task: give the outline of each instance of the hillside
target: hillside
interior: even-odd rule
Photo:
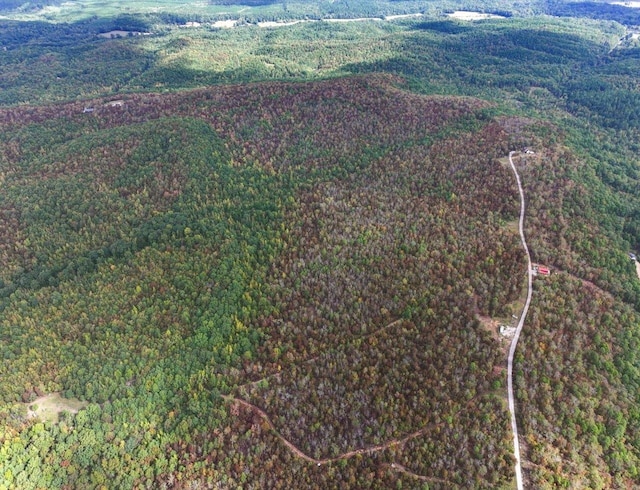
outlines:
[[[514,488],[514,453],[506,397],[506,362],[509,340],[498,327],[515,325],[526,291],[527,261],[516,229],[521,202],[507,156],[511,151],[523,183],[526,205],[525,231],[533,260],[550,268],[551,275],[535,277],[532,301],[515,357],[516,406],[526,488],[628,488],[638,485],[640,431],[637,348],[640,337],[640,282],[626,253],[639,247],[640,212],[635,44],[622,24],[591,19],[528,17],[515,8],[497,20],[463,22],[426,11],[420,18],[333,23],[316,20],[271,30],[254,24],[228,29],[188,28],[154,15],[78,19],[71,24],[2,20],[0,139],[0,348],[4,362],[0,378],[0,488]],[[410,12],[411,2],[378,2],[371,16]],[[96,35],[116,27],[153,34],[106,40]],[[266,2],[250,15],[282,9],[282,5]],[[193,20],[217,21],[209,10]]]
[[[5,403],[28,397],[30,390],[57,391],[94,402],[89,426],[73,429],[79,444],[90,429],[96,442],[78,453],[60,425],[49,427],[48,458],[55,458],[59,471],[35,482],[67,481],[72,467],[76,486],[98,478],[136,482],[141,476],[142,455],[126,463],[119,451],[106,458],[123,440],[149,455],[156,478],[180,468],[169,464],[171,453],[192,463],[184,470],[188,476],[218,445],[210,430],[241,422],[221,416],[232,408],[219,395],[244,395],[278,420],[278,431],[314,457],[330,457],[418,432],[406,444],[441,430],[442,421],[465,415],[439,437],[479,438],[479,413],[495,423],[494,453],[486,462],[493,482],[508,478],[508,450],[497,345],[474,317],[496,312],[519,291],[517,239],[500,224],[512,218],[515,202],[508,174],[494,160],[510,143],[499,127],[479,119],[486,104],[472,99],[416,96],[396,87],[400,80],[370,77],[302,85],[277,84],[205,90],[173,96],[134,96],[113,107],[95,100],[91,114],[81,104],[3,111],[4,122],[13,121],[5,151],[3,225],[13,239],[3,248],[3,354],[13,367],[1,384]],[[25,455],[16,449],[41,433],[36,425],[8,444],[10,472]],[[453,459],[426,476],[459,478],[470,469]],[[288,456],[276,441],[261,451],[243,454],[251,465],[267,457]],[[306,397],[322,394],[322,379],[332,379],[325,408]],[[364,471],[348,466],[344,478],[364,478]],[[420,372],[423,380],[402,386],[409,372]],[[281,406],[282,390],[299,400]],[[475,146],[481,136],[500,146]],[[468,188],[477,178],[487,181],[481,189]],[[306,380],[310,384],[297,395],[293,387]],[[16,486],[27,484],[16,471]],[[464,346],[456,355],[447,346]],[[219,473],[231,462],[222,458]]]

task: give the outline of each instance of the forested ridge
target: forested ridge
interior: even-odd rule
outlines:
[[[638,358],[640,283],[627,253],[638,249],[640,218],[634,41],[619,23],[539,18],[460,22],[441,16],[343,24],[316,22],[269,30],[250,23],[224,32],[204,26],[188,31],[152,14],[39,25],[2,20],[0,141],[0,488],[511,488],[514,484],[512,439],[506,400],[506,353],[509,343],[497,326],[511,324],[522,308],[527,264],[517,231],[520,197],[506,156],[513,150],[526,198],[525,231],[534,262],[551,267],[552,275],[535,279],[533,299],[515,359],[517,411],[525,482],[531,488],[626,488],[638,485],[640,438]],[[72,401],[53,417],[38,415],[52,392]],[[152,31],[152,35],[109,40],[96,36],[111,29]],[[259,2],[267,15],[282,16],[282,4]],[[382,3],[371,6],[373,16],[393,7]],[[410,2],[400,2],[389,12],[410,11]]]
[[[417,96],[396,87],[400,78],[366,77],[302,85],[277,84],[204,90],[179,95],[130,97],[115,107],[94,101],[95,111],[85,114],[78,103],[50,108],[7,109],[1,114],[10,137],[5,144],[2,205],[3,227],[13,235],[3,248],[3,355],[11,367],[2,386],[7,431],[5,471],[13,485],[99,484],[112,480],[127,487],[148,479],[167,483],[176,474],[207,479],[221,473],[236,481],[218,440],[211,439],[212,429],[230,430],[229,407],[218,395],[245,393],[247,386],[280,372],[282,387],[297,380],[299,369],[324,370],[333,382],[345,379],[338,393],[325,396],[339,405],[319,410],[317,420],[301,421],[297,410],[309,412],[322,388],[302,390],[297,404],[280,407],[276,390],[266,409],[279,416],[278,430],[316,456],[330,456],[418,431],[421,436],[473,402],[493,418],[504,419],[498,372],[480,388],[466,373],[401,388],[403,378],[416,369],[429,379],[437,366],[464,367],[467,348],[447,361],[444,339],[453,322],[462,322],[459,333],[473,345],[474,372],[492,371],[500,355],[473,315],[491,313],[518,294],[517,274],[505,279],[519,266],[517,240],[499,224],[513,214],[514,199],[506,172],[495,182],[492,158],[502,151],[495,147],[479,167],[460,159],[474,153],[472,134],[480,130],[497,139],[501,132],[484,121],[485,103],[472,99]],[[93,403],[74,418],[63,418],[59,425],[26,427],[12,403],[57,390]],[[486,252],[505,266],[503,284],[473,264],[474,246],[465,237],[482,238],[478,226],[497,238]],[[503,421],[492,436],[497,453],[483,468],[493,482],[508,479],[508,446]],[[47,470],[19,448],[28,446],[43,429],[48,436]],[[449,177],[488,179],[486,188],[458,193],[445,170],[453,164]],[[427,476],[467,479],[452,460]],[[419,288],[427,276],[445,278],[466,300],[434,283],[429,289]],[[84,427],[76,425],[77,443],[65,433],[78,416],[87,423],[93,439],[83,439]],[[369,478],[355,466],[330,479]],[[453,140],[446,126],[467,127],[468,139]],[[451,246],[451,264],[430,255]],[[494,210],[490,219],[474,205],[485,200]],[[19,470],[26,464],[37,464],[43,475]],[[452,390],[444,385],[467,378],[470,384]],[[426,234],[448,238],[447,245],[425,240]],[[492,187],[505,195],[497,201],[485,190]],[[453,425],[446,437],[470,432]],[[345,430],[345,412],[359,428]],[[392,338],[400,358],[389,358]],[[253,466],[264,456],[244,455]],[[405,357],[416,348],[425,358]],[[273,464],[283,456],[276,444]],[[428,401],[434,389],[444,398]],[[400,331],[408,345],[396,344]],[[444,234],[456,222],[456,234]],[[459,219],[469,211],[468,223]]]

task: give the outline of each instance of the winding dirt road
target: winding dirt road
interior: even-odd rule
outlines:
[[[355,449],[334,457],[318,459],[307,454],[294,444],[283,436],[276,428],[268,414],[260,408],[253,404],[242,399],[227,395],[220,395],[225,401],[239,405],[254,412],[264,420],[268,427],[293,454],[307,461],[315,464],[319,466],[326,464],[348,459],[358,455],[375,453],[389,448],[395,446],[400,446],[417,437],[424,435],[435,428],[447,424],[444,421],[437,424],[429,424],[414,432],[407,434],[403,437],[390,440],[384,443],[363,448]],[[419,475],[411,471],[405,467],[396,463],[383,465],[394,471],[404,473],[415,478],[425,481],[437,482],[446,484],[453,488],[458,487],[458,485],[450,481],[430,476]],[[458,415],[465,410],[469,410],[477,399],[477,396],[467,401],[465,405],[455,412],[454,415]]]
[[[509,161],[516,179],[520,196],[521,205],[519,223],[519,231],[527,259],[528,265],[528,288],[526,301],[511,344],[508,357],[508,402],[511,418],[514,446],[516,481],[518,490],[523,490],[523,486],[518,433],[515,409],[515,403],[513,385],[513,360],[518,341],[532,298],[532,289],[533,275],[531,259],[524,233],[525,200],[520,178],[512,158],[514,152],[509,152]],[[318,466],[351,458],[357,455],[379,452],[393,446],[403,445],[410,440],[422,435],[435,428],[438,424],[430,424],[401,438],[391,440],[382,444],[351,450],[335,457],[317,459],[307,454],[294,444],[279,433],[268,414],[264,410],[245,400],[229,395],[222,395],[223,399],[227,402],[242,406],[258,415],[263,419],[269,428],[291,452],[300,458]],[[452,482],[434,477],[418,475],[398,463],[383,465],[394,471],[404,473],[420,480],[449,484],[456,487]],[[475,396],[463,407],[456,413],[469,408],[475,400]],[[391,327],[401,320],[397,320],[384,328]]]
[[[511,418],[514,446],[516,480],[517,490],[523,490],[523,486],[521,464],[518,432],[515,408],[515,403],[513,385],[513,360],[518,341],[530,304],[532,296],[532,291],[533,273],[531,259],[524,233],[525,201],[524,194],[519,175],[512,159],[513,151],[509,153],[509,161],[516,179],[519,191],[521,204],[519,223],[519,231],[523,246],[527,257],[528,265],[528,288],[526,301],[519,320],[510,348],[508,358],[508,402]]]

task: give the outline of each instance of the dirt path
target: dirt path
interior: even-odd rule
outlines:
[[[375,453],[389,448],[395,446],[400,446],[415,438],[425,434],[429,431],[446,424],[446,422],[441,422],[438,424],[430,424],[401,438],[392,439],[382,444],[352,450],[331,458],[324,458],[318,459],[306,454],[298,447],[287,439],[278,431],[267,413],[260,408],[247,401],[227,395],[221,395],[225,401],[240,405],[256,413],[266,422],[268,426],[289,450],[290,450],[297,456],[309,462],[321,465],[348,459],[358,455]],[[435,481],[451,483],[437,478],[418,475],[408,470],[400,465],[394,464],[389,467],[427,481]],[[460,408],[454,415],[460,414],[463,410],[467,410],[477,400],[478,394],[466,403],[464,407]]]
[[[640,279],[640,262],[637,261],[635,262],[637,274],[639,279]]]
[[[527,257],[528,267],[528,287],[527,298],[523,309],[510,347],[508,359],[508,402],[511,419],[514,447],[516,482],[518,490],[523,490],[523,486],[518,432],[515,408],[515,402],[513,386],[513,360],[517,344],[530,304],[532,296],[532,289],[533,275],[531,259],[524,233],[525,204],[524,193],[519,175],[512,159],[513,152],[509,152],[509,162],[511,166],[517,182],[521,202],[519,222],[519,232],[524,250]]]
[[[515,409],[515,402],[513,386],[513,360],[518,340],[531,302],[533,274],[531,259],[524,233],[525,200],[520,178],[512,158],[514,152],[509,152],[509,161],[516,179],[520,196],[521,205],[519,223],[519,232],[528,262],[528,288],[526,301],[521,315],[510,347],[508,359],[508,400],[514,443],[515,468],[517,489],[523,490],[519,439]],[[348,459],[358,455],[375,453],[396,446],[403,445],[407,442],[426,433],[441,424],[430,424],[401,438],[393,439],[381,444],[353,450],[334,457],[317,459],[305,453],[293,443],[285,438],[277,429],[266,412],[255,405],[242,399],[227,395],[222,395],[223,400],[240,405],[258,414],[273,432],[290,451],[300,458],[319,466],[330,463]],[[403,473],[423,481],[430,481],[456,486],[451,482],[438,478],[425,476],[414,473],[401,465],[394,463],[383,465],[393,470]],[[457,414],[467,408],[476,400],[475,396],[462,408],[455,413]],[[397,324],[400,319],[382,328],[385,329]],[[637,264],[639,277],[640,277],[640,265]],[[259,381],[255,381],[247,384],[252,385]]]
[[[315,458],[307,454],[293,443],[285,438],[277,429],[268,414],[257,406],[245,400],[229,395],[221,395],[225,401],[241,406],[256,413],[264,420],[268,427],[292,453],[304,460],[319,466],[352,458],[358,455],[371,454],[396,446],[402,446],[409,441],[441,426],[446,423],[430,424],[401,438],[396,438],[380,444],[352,450],[331,458]],[[445,479],[417,474],[402,465],[395,463],[385,463],[381,466],[393,471],[399,472],[421,481],[439,483],[446,485],[450,488],[459,488],[459,485]],[[398,319],[365,336],[367,338],[398,325],[404,320]],[[453,415],[457,415],[471,407],[479,395],[475,396]],[[263,380],[259,380],[240,386],[247,387],[256,384]],[[305,361],[306,364],[316,360],[321,356],[316,356]],[[280,375],[282,373],[275,373],[263,379],[269,379]]]

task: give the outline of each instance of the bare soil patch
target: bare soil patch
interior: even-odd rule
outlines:
[[[81,409],[88,405],[88,402],[84,402],[77,399],[70,399],[64,398],[58,393],[53,393],[40,397],[29,403],[24,404],[27,408],[27,416],[31,418],[37,418],[43,421],[47,421],[55,423],[59,422],[59,414],[64,411],[72,413],[76,413]]]
[[[212,23],[211,25],[215,28],[231,28],[236,27],[238,21],[236,20],[223,20],[221,21],[217,21]]]
[[[456,11],[447,15],[450,17],[461,20],[470,21],[476,20],[495,19],[502,19],[506,17],[498,15],[478,12],[468,11]]]
[[[486,331],[490,333],[493,338],[497,341],[501,341],[501,338],[498,332],[500,323],[498,320],[490,317],[483,316],[478,314],[476,317],[480,323],[480,324]]]

